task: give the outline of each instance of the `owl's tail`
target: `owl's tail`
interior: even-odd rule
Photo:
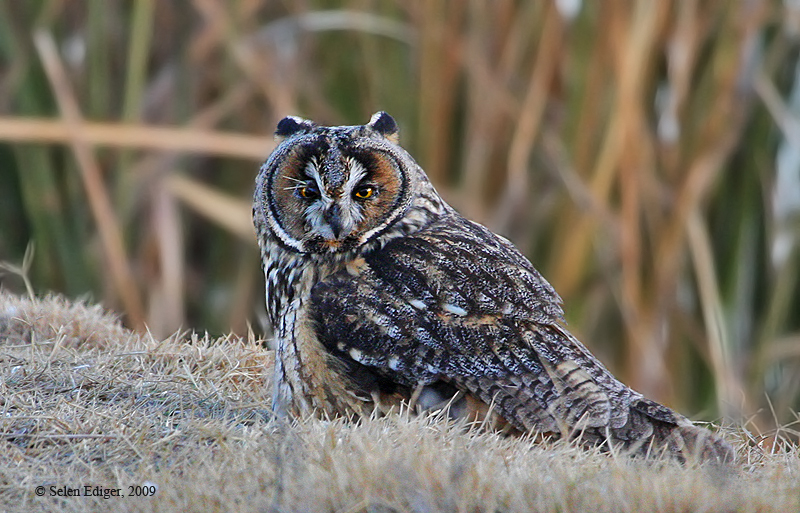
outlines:
[[[693,424],[689,419],[662,405],[645,398],[617,381],[614,395],[604,394],[599,386],[588,381],[582,382],[576,389],[561,379],[559,386],[542,387],[525,386],[525,380],[518,376],[509,376],[499,380],[493,380],[491,386],[478,378],[463,383],[475,396],[476,407],[469,408],[466,417],[474,420],[491,419],[491,424],[501,428],[508,424],[523,433],[528,432],[551,433],[562,438],[568,438],[584,444],[626,454],[657,457],[663,455],[673,457],[685,462],[734,463],[735,451],[729,443],[709,430]],[[535,396],[539,388],[552,392],[552,396]],[[576,379],[580,372],[569,368],[567,372]]]
[[[547,413],[556,423],[560,432],[565,435],[564,425],[568,426],[568,435],[572,438],[582,437],[584,441],[639,455],[670,455],[682,461],[716,462],[721,464],[732,463],[735,459],[735,452],[732,446],[719,436],[702,427],[696,426],[687,418],[667,407],[646,398],[617,380],[577,339],[559,325],[536,329],[537,334],[550,344],[532,343],[548,378],[539,373],[540,380],[550,378],[550,387],[542,387],[552,393],[552,397],[543,396],[543,403],[547,404]]]
[[[659,404],[644,398],[640,398],[632,403],[626,424],[619,428],[594,429],[588,436],[594,442],[607,441],[609,445],[637,454],[652,455],[667,454],[675,457],[682,461],[690,461],[729,464],[735,461],[736,454],[731,444],[708,429],[695,425],[686,418]]]

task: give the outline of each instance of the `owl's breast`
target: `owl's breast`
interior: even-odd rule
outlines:
[[[266,301],[268,313],[273,326],[276,359],[273,398],[273,409],[280,413],[328,415],[350,415],[368,412],[371,407],[369,394],[364,395],[362,386],[357,385],[342,366],[339,360],[324,347],[319,338],[319,327],[312,317],[311,292],[316,284],[330,275],[347,267],[348,261],[315,261],[310,257],[284,250],[277,245],[269,254],[264,267],[267,294]]]

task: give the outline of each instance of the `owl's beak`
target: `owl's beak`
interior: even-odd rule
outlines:
[[[327,209],[323,213],[323,218],[331,229],[335,238],[339,239],[343,229],[340,208],[338,204],[334,203]]]

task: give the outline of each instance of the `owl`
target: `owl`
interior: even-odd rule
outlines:
[[[266,306],[275,336],[273,410],[279,415],[351,416],[368,414],[404,402],[418,408],[448,407],[470,418],[488,415],[511,430],[565,436],[589,444],[641,454],[659,452],[725,462],[734,460],[734,452],[727,442],[666,407],[647,399],[620,382],[565,328],[560,296],[511,242],[459,214],[441,198],[417,162],[398,144],[398,128],[392,116],[378,111],[366,125],[325,127],[297,117],[285,117],[276,128],[279,144],[260,169],[255,187],[253,215],[266,283]]]

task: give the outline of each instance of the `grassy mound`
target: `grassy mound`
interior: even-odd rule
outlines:
[[[0,394],[2,437],[0,453],[0,509],[78,511],[104,509],[127,511],[618,511],[800,511],[800,460],[797,449],[787,444],[757,445],[743,428],[726,428],[725,436],[738,447],[739,461],[729,470],[668,461],[646,462],[578,449],[566,443],[502,437],[431,415],[418,417],[399,415],[359,422],[308,420],[293,422],[272,419],[269,412],[272,354],[259,341],[230,337],[215,339],[185,333],[162,340],[128,331],[98,306],[69,302],[57,297],[30,300],[0,292]]]

